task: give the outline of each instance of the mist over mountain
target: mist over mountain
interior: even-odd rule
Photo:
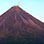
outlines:
[[[11,7],[10,9],[0,16],[0,43],[5,43],[5,44],[7,43],[10,44],[8,43],[13,44],[43,44],[44,42],[44,23],[40,21],[34,17],[30,14],[25,11],[21,8],[17,6],[13,6],[15,7]]]

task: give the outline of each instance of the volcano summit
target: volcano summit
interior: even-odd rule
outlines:
[[[15,7],[11,7],[10,9],[0,16],[0,43],[9,44],[9,43],[12,44],[44,44],[44,23],[35,18],[30,14],[26,12],[18,6],[13,6]]]

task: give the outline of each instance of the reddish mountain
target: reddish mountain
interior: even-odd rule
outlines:
[[[34,44],[38,43],[36,44],[42,43],[40,44],[44,43],[44,23],[33,17],[33,16],[26,12],[24,10],[17,6],[15,6],[11,8],[2,15],[0,17],[0,43],[9,43],[16,44],[14,43],[22,44],[20,43],[24,44],[22,43],[26,44],[31,43],[29,44]]]

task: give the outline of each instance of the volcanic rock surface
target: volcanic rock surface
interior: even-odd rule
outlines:
[[[33,16],[26,12],[24,10],[17,6],[13,6],[15,7],[11,7],[10,9],[0,16],[0,44],[10,44],[8,43],[13,44],[44,44],[44,23],[33,17]]]

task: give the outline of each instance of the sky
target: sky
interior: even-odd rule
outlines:
[[[29,13],[36,18],[43,22],[44,22],[44,0],[21,0],[21,3],[20,0],[0,0],[0,15],[1,15],[13,6],[19,5],[18,4],[20,1],[20,5],[19,6],[24,10]]]

